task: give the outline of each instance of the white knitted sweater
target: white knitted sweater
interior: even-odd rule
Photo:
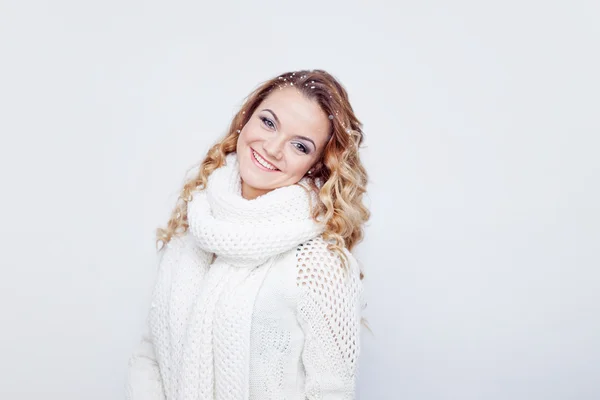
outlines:
[[[211,174],[207,190],[196,193],[188,208],[190,228],[182,237],[174,238],[162,252],[149,320],[149,328],[130,360],[127,387],[128,400],[193,399],[205,400],[322,399],[353,399],[360,346],[360,322],[363,299],[359,268],[353,256],[345,250],[349,261],[347,271],[341,267],[339,257],[328,249],[320,234],[321,227],[310,223],[308,200],[299,186],[278,189],[250,202],[242,198],[235,155],[228,155],[227,165]]]

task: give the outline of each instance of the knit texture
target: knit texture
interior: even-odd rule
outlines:
[[[253,200],[241,198],[241,181],[236,157],[234,153],[227,156],[226,165],[211,173],[206,190],[196,192],[188,206],[189,231],[181,237],[174,238],[162,252],[148,320],[149,330],[130,360],[127,394],[129,399],[216,399],[221,400],[260,399],[348,399],[354,398],[354,384],[359,348],[359,330],[362,294],[357,263],[348,251],[350,263],[345,271],[341,266],[338,257],[328,250],[321,236],[324,227],[310,218],[310,194],[297,185],[279,188]]]

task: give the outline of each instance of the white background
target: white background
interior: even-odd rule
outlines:
[[[328,70],[346,86],[367,136],[362,156],[371,178],[367,203],[373,211],[364,241],[355,252],[365,266],[368,301],[366,316],[375,334],[365,332],[358,385],[359,399],[587,400],[600,398],[600,148],[600,55],[600,5],[595,1],[482,1],[333,2],[65,1],[0,1],[0,147],[2,194],[0,238],[3,270],[0,280],[0,397],[8,399],[123,399],[127,359],[139,338],[155,272],[154,230],[166,221],[187,171],[225,131],[244,97],[261,82],[283,72],[304,68]]]

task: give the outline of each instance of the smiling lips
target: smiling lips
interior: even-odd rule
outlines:
[[[252,149],[251,148],[252,157],[255,163],[263,169],[268,171],[275,172],[280,171],[277,168],[265,160],[262,156]]]

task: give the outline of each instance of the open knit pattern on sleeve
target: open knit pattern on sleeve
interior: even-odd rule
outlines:
[[[359,270],[355,259],[347,251],[348,265],[343,269],[339,256],[328,249],[322,237],[318,237],[298,247],[297,284],[302,291],[298,302],[299,319],[306,337],[303,355],[303,362],[307,372],[306,393],[307,397],[316,399],[327,398],[328,394],[337,394],[340,399],[349,399],[354,397],[357,362],[360,350],[360,329],[362,289]]]

